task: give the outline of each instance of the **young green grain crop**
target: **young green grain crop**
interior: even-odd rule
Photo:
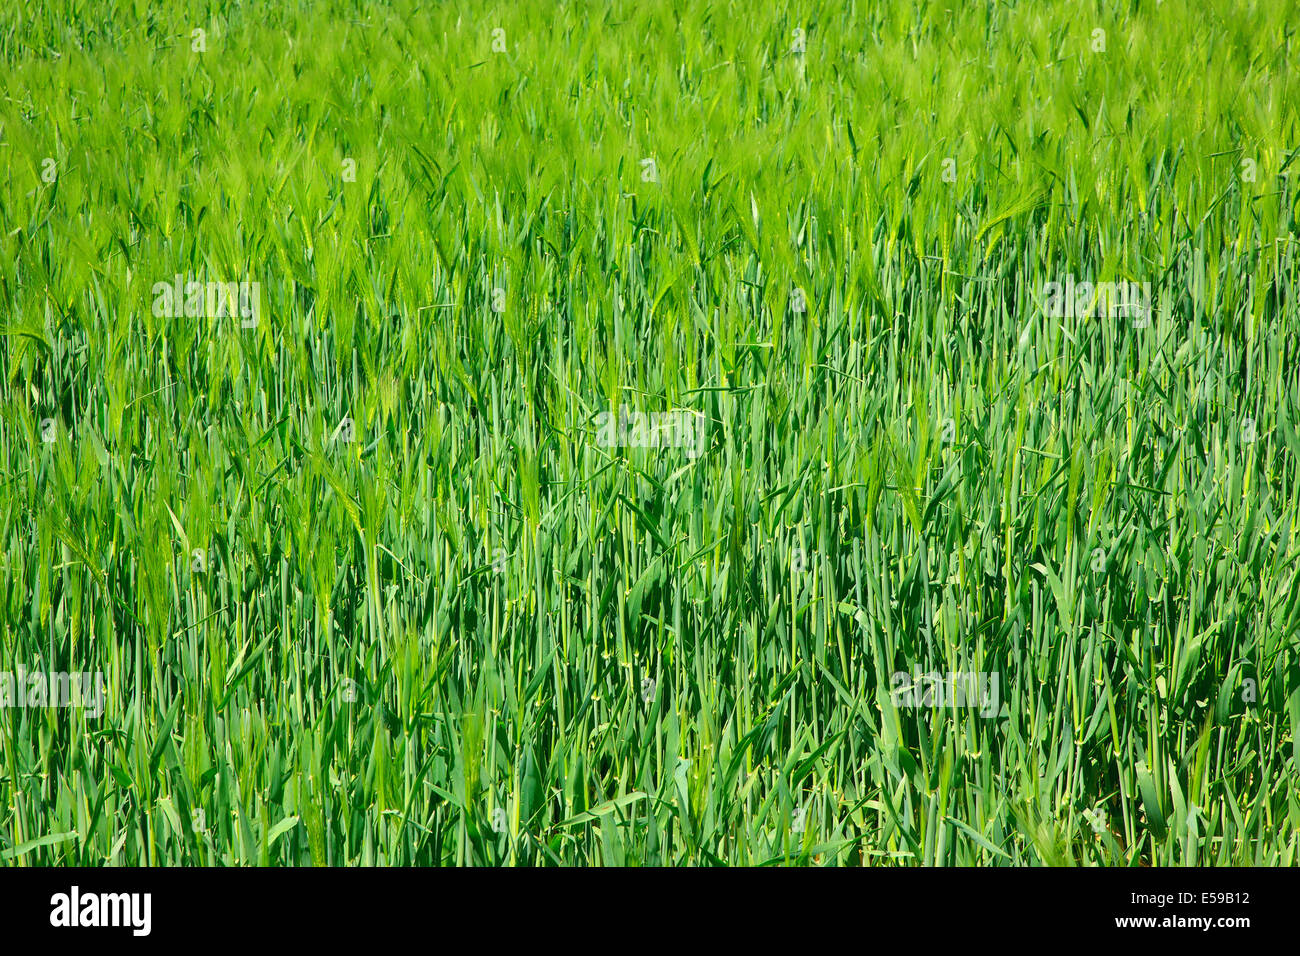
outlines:
[[[1283,2],[704,2],[468,4],[56,0],[0,11],[0,667],[102,674],[106,708],[0,707],[0,863],[7,865],[671,864],[1295,865],[1300,827],[1300,540],[1300,246],[1296,227],[1300,91],[1291,5]],[[621,409],[702,412],[704,452],[599,442],[597,418]],[[896,704],[895,672],[999,674],[997,712]],[[156,314],[156,283],[258,282],[259,321]],[[1065,280],[1148,284],[1150,317],[1048,315],[1043,290]]]

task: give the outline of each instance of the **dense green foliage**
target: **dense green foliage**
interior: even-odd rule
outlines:
[[[1300,391],[1296,18],[1289,2],[703,2],[460,4],[57,0],[0,12],[0,542],[0,668],[102,673],[105,713],[69,707],[0,708],[0,864],[1295,864],[1299,845]],[[998,710],[895,706],[896,671],[997,673]],[[158,282],[259,282],[259,322],[157,313]],[[703,452],[599,442],[599,414],[703,412]],[[1147,283],[1151,317],[1049,315],[1043,290],[1064,280]]]

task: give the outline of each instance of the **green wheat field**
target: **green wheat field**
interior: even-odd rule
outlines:
[[[515,4],[56,0],[6,6],[0,25],[0,866],[681,865],[1282,866],[1300,863],[1300,16],[1289,1],[1013,2],[660,0]]]

